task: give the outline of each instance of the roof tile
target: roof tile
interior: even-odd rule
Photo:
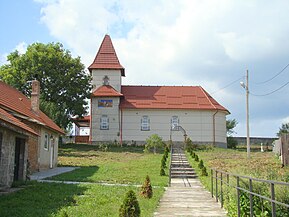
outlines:
[[[123,96],[123,94],[122,94],[117,91],[112,87],[109,85],[105,85],[101,86],[95,90],[92,94],[92,96],[97,97],[105,97],[110,96],[110,97],[114,96],[118,97],[119,96]]]

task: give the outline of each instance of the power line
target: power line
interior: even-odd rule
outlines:
[[[289,84],[289,80],[288,82],[284,84],[280,87],[276,89],[275,90],[265,94],[262,94],[258,95],[260,94],[256,94],[250,93],[250,94],[254,96],[267,96],[272,94],[278,91],[284,87]]]
[[[253,82],[253,83],[258,85],[267,83],[268,82],[272,80],[279,75],[284,71],[285,71],[285,69],[289,66],[289,62],[283,69],[271,78],[262,82],[256,82],[258,83]]]
[[[246,76],[241,76],[241,77],[235,80],[223,87],[217,90],[210,94],[212,95],[226,88],[239,81],[245,77]]]

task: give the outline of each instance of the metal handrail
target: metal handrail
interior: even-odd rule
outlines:
[[[289,208],[289,204],[286,204],[275,199],[275,185],[284,186],[289,187],[289,183],[270,180],[267,180],[250,177],[246,176],[238,175],[211,168],[211,194],[213,198],[214,196],[214,190],[215,192],[215,196],[217,203],[218,201],[219,195],[220,197],[221,207],[223,207],[223,184],[236,189],[237,191],[237,209],[238,217],[241,215],[240,198],[240,193],[241,191],[245,192],[249,194],[250,206],[250,216],[253,216],[254,211],[253,208],[253,196],[257,196],[258,197],[266,200],[270,202],[271,203],[272,217],[276,217],[276,204]],[[270,198],[266,196],[253,192],[253,181],[270,184]],[[244,188],[240,187],[240,179],[247,179],[249,182],[249,190]],[[232,177],[236,179],[236,185],[232,185],[230,181],[230,177]],[[223,175],[226,175],[226,181],[223,177]],[[218,179],[220,183],[220,186],[218,186]],[[215,185],[215,190],[214,187],[214,183]],[[220,187],[220,189],[217,188]],[[215,184],[214,182],[215,179]]]
[[[168,186],[171,186],[171,171],[172,157],[172,148],[173,150],[172,145],[172,141],[170,141],[170,159],[169,166],[170,164],[169,169],[169,181]]]

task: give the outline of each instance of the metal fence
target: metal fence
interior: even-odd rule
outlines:
[[[278,182],[276,181],[259,179],[250,177],[237,175],[229,173],[214,169],[211,169],[211,194],[213,198],[215,196],[217,202],[220,201],[222,208],[224,204],[224,200],[230,200],[228,190],[233,188],[236,190],[237,202],[237,216],[247,216],[254,217],[254,210],[253,199],[257,197],[261,200],[268,201],[271,207],[271,216],[276,217],[276,205],[282,206],[288,213],[283,216],[289,216],[289,204],[279,201],[277,201],[275,191],[278,186],[282,188],[283,187],[287,188],[287,192],[283,192],[289,196],[289,183],[283,182]],[[241,193],[247,193],[249,201],[249,207],[250,205],[249,213],[241,213]],[[255,192],[253,188],[258,184],[268,189],[268,193],[259,194]],[[249,188],[245,188],[246,185]]]

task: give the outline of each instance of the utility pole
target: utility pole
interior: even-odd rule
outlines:
[[[248,73],[249,75],[248,69],[246,72],[246,120],[247,124],[246,122],[247,128],[247,157],[249,160],[250,156],[250,141],[249,124],[249,83],[248,79],[249,81],[249,77]]]
[[[247,69],[246,74],[246,84],[243,83],[245,82],[240,82],[241,86],[245,89],[246,93],[246,120],[247,136],[247,157],[249,160],[250,156],[250,143],[249,126],[249,83],[248,79],[249,81],[249,75],[248,75],[249,73]]]

